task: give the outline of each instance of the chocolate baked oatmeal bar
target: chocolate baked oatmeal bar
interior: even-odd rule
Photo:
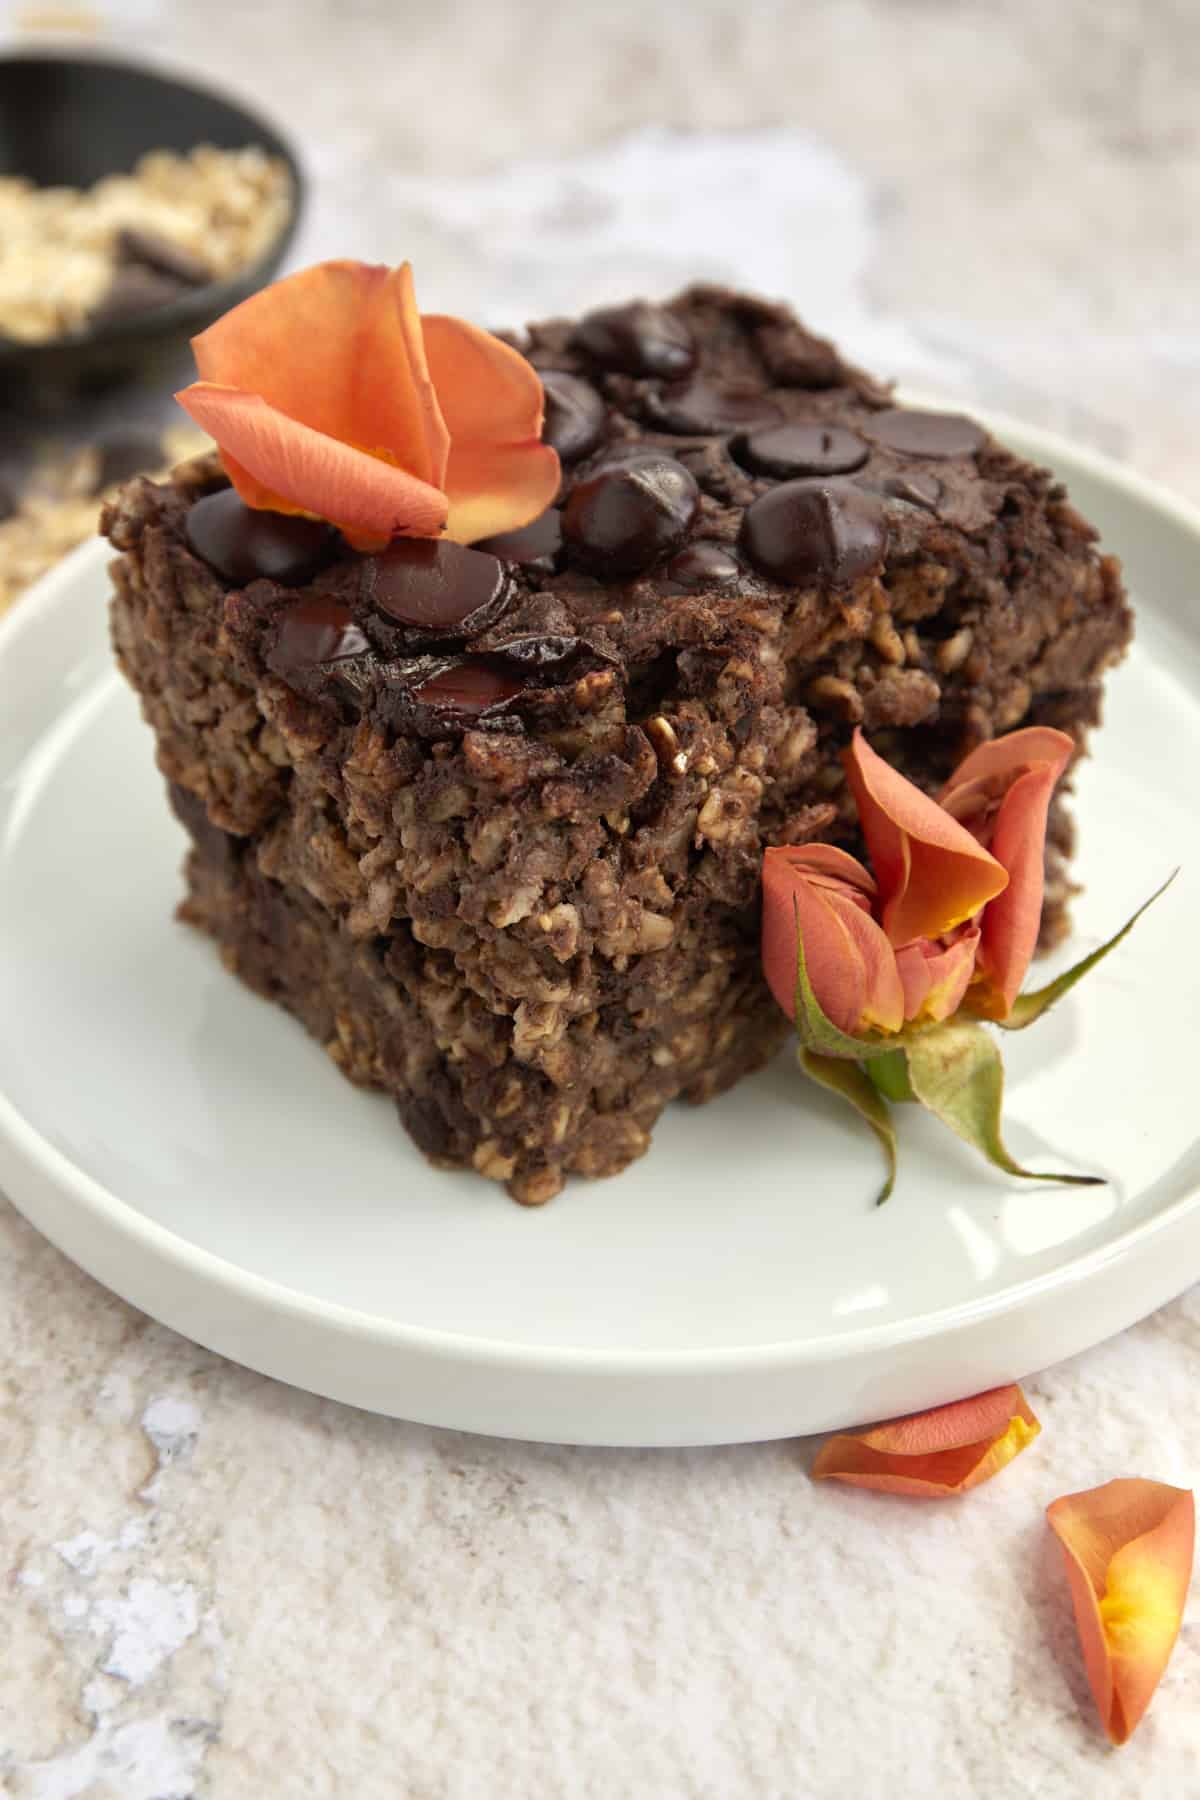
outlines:
[[[176,813],[192,837],[182,917],[216,937],[229,968],[300,1018],[350,1079],[388,1091],[416,1144],[439,1165],[473,1167],[528,1204],[549,1199],[568,1173],[610,1175],[642,1153],[668,1100],[705,1101],[768,1060],[789,1028],[761,979],[758,882],[764,846],[819,838],[859,849],[839,754],[858,723],[888,760],[931,792],[975,743],[1026,723],[1054,724],[1082,741],[1099,718],[1101,673],[1123,652],[1132,628],[1117,568],[1051,475],[1020,460],[964,416],[908,410],[777,305],[700,287],[661,308],[638,304],[533,327],[519,344],[544,380],[548,437],[564,464],[559,503],[532,525],[467,549],[447,541],[398,540],[379,555],[357,554],[321,523],[248,510],[211,459],[184,466],[165,486],[138,479],[108,508],[104,527],[118,551],[112,625],[119,662],[141,697]],[[1072,828],[1058,801],[1051,817],[1045,936],[1062,933]]]

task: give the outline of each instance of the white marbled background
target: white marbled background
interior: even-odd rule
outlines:
[[[807,1443],[665,1454],[536,1448],[403,1426],[301,1395],[224,1363],[134,1313],[72,1268],[0,1200],[0,1790],[18,1800],[248,1800],[334,1795],[365,1799],[923,1800],[933,1794],[1073,1800],[1195,1800],[1200,1793],[1200,1605],[1193,1605],[1155,1708],[1131,1747],[1112,1754],[1095,1726],[1042,1508],[1052,1496],[1128,1472],[1194,1485],[1200,1476],[1200,1289],[1114,1342],[1027,1384],[1045,1435],[1004,1477],[963,1504],[925,1507],[811,1485]],[[104,42],[198,68],[282,116],[306,149],[315,192],[296,260],[337,252],[415,261],[423,304],[500,322],[711,275],[781,294],[879,368],[1067,430],[1200,499],[1200,26],[1193,0],[834,1],[563,4],[244,0],[237,8],[124,0],[81,22]],[[46,9],[0,8],[8,37],[56,23]]]

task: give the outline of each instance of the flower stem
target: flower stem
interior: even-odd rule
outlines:
[[[901,1049],[869,1059],[865,1063],[866,1071],[877,1090],[886,1100],[896,1103],[915,1100],[915,1096],[909,1079],[906,1056]]]

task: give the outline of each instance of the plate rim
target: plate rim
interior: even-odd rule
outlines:
[[[765,1373],[841,1360],[940,1337],[1018,1312],[1052,1292],[1069,1294],[1103,1271],[1149,1247],[1200,1208],[1200,1181],[1158,1211],[1063,1265],[990,1293],[895,1320],[830,1334],[695,1349],[654,1346],[615,1348],[563,1343],[549,1347],[430,1326],[416,1325],[313,1295],[238,1264],[146,1216],[52,1145],[0,1090],[0,1138],[24,1168],[139,1249],[174,1266],[179,1272],[278,1316],[330,1326],[347,1338],[418,1353],[437,1362],[558,1374],[672,1376],[684,1371],[695,1377],[757,1371]],[[1138,505],[1165,517],[1200,543],[1200,506],[1101,452],[1004,413],[973,406],[970,412],[1003,441],[1007,435],[1019,440],[1022,453],[1068,476],[1074,470],[1117,489]],[[46,627],[50,615],[70,597],[85,571],[98,570],[113,554],[105,540],[95,539],[78,546],[27,590],[0,621],[0,659],[19,638]],[[935,397],[905,392],[904,399],[925,405],[937,404]],[[19,1212],[30,1218],[10,1184],[4,1192]]]

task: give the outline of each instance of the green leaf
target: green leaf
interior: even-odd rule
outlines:
[[[880,1206],[890,1197],[895,1183],[897,1150],[896,1135],[888,1107],[867,1073],[857,1064],[843,1057],[825,1057],[803,1048],[799,1051],[801,1065],[810,1077],[828,1089],[841,1095],[857,1110],[874,1132],[883,1149],[888,1169],[887,1179],[875,1202]]]
[[[809,978],[799,924],[798,907],[794,907],[796,924],[797,972],[794,1006],[794,1023],[803,1048],[825,1056],[857,1060],[892,1053],[898,1044],[895,1035],[882,1036],[878,1034],[861,1038],[843,1032],[825,1014],[816,997]]]
[[[1027,1171],[1017,1164],[1006,1149],[1000,1133],[1004,1075],[999,1047],[979,1023],[954,1019],[913,1039],[906,1047],[910,1082],[917,1100],[996,1167],[1023,1179],[1061,1182],[1076,1185],[1101,1185],[1103,1178]]]
[[[1140,918],[1173,883],[1180,871],[1175,870],[1160,887],[1132,916],[1123,927],[1104,944],[1040,989],[1017,996],[1008,1019],[994,1021],[1005,1030],[1020,1030],[1035,1022],[1054,1005],[1125,938]]]

